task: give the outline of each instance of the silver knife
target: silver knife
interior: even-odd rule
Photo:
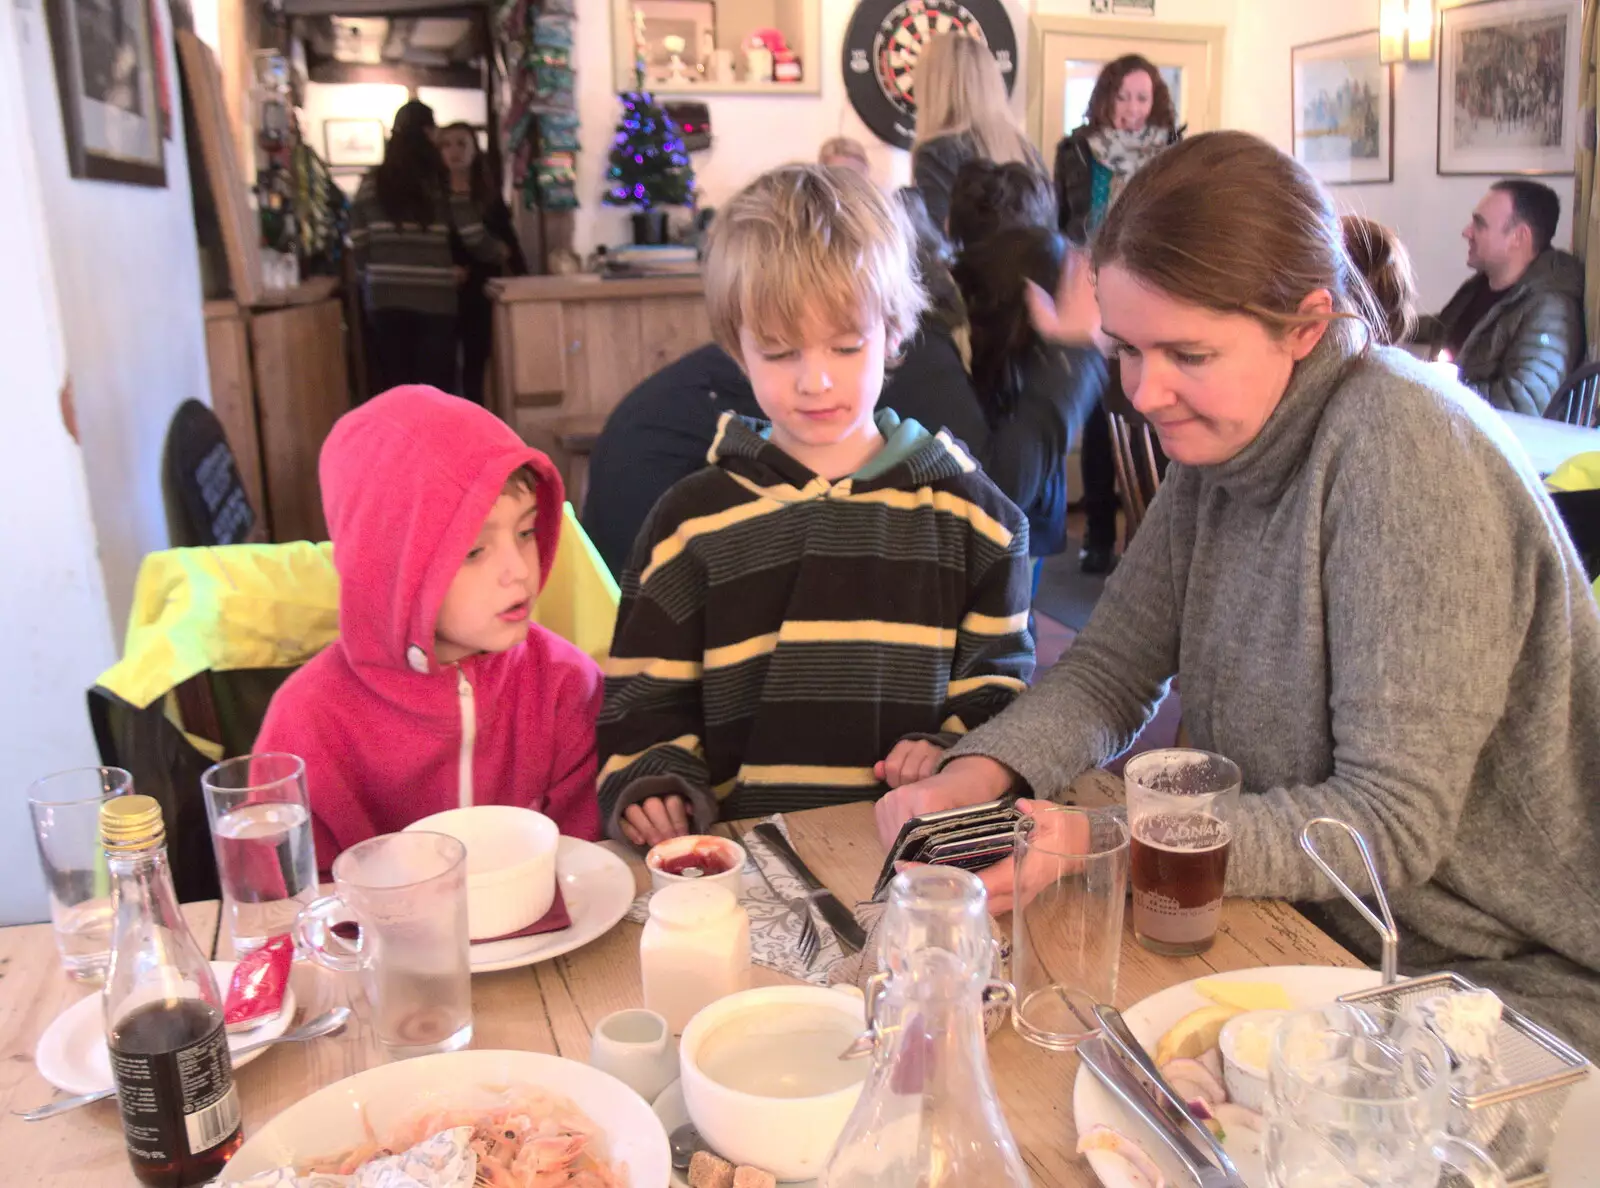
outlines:
[[[1113,1095],[1137,1115],[1173,1153],[1201,1188],[1246,1188],[1245,1182],[1229,1162],[1227,1171],[1212,1164],[1155,1102],[1118,1056],[1114,1054],[1103,1037],[1095,1036],[1078,1043],[1077,1050],[1082,1065]]]
[[[1186,1103],[1172,1088],[1116,1008],[1105,1003],[1094,1007],[1094,1014],[1102,1029],[1102,1039],[1111,1053],[1121,1059],[1148,1093],[1153,1093],[1158,1106],[1165,1099],[1190,1132],[1194,1133],[1219,1167],[1238,1179],[1238,1170],[1216,1137],[1191,1114]]]
[[[816,878],[775,824],[768,822],[754,826],[753,832],[763,840],[808,890],[815,893],[810,897],[844,947],[850,952],[859,952],[866,944],[866,933],[852,911]]]

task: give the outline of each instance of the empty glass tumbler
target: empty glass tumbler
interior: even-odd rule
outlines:
[[[112,917],[111,883],[100,835],[100,808],[106,799],[133,792],[133,776],[120,768],[90,767],[65,771],[38,779],[29,789],[28,800],[36,844],[49,894],[52,924],[64,971],[73,980],[92,983],[102,980],[109,960]]]
[[[1115,1000],[1128,883],[1130,845],[1127,825],[1111,810],[1092,810],[1035,802],[1017,825],[1017,904],[1013,912],[1012,978],[1016,992],[1012,1026],[1029,1041],[1054,1050],[1070,1050],[1098,1029],[1092,1008]]]

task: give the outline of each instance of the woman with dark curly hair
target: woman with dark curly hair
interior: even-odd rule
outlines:
[[[1105,65],[1096,82],[1082,125],[1060,141],[1055,157],[1055,180],[1061,230],[1074,244],[1085,244],[1105,218],[1113,202],[1137,172],[1182,136],[1169,90],[1153,62],[1132,53]],[[1084,430],[1082,456],[1086,532],[1080,563],[1084,573],[1103,574],[1111,570],[1117,535],[1115,472],[1107,415],[1103,407],[1094,410]],[[1106,395],[1114,407],[1125,404],[1114,381]]]

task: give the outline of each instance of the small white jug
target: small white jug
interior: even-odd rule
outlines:
[[[668,1030],[667,1021],[659,1014],[645,1009],[631,1009],[612,1013],[597,1022],[592,1036],[589,1064],[621,1081],[650,1103],[669,1085],[678,1079],[678,1043]]]

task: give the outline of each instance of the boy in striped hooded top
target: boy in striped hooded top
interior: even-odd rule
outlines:
[[[877,407],[887,364],[913,332],[927,301],[915,267],[914,236],[902,213],[866,180],[848,172],[796,164],[765,173],[723,207],[713,225],[704,272],[713,337],[746,369],[766,422],[724,415],[708,455],[709,467],[670,488],[646,520],[625,573],[598,734],[601,810],[609,833],[641,846],[707,827],[716,820],[870,799],[932,772],[944,747],[1007,707],[1032,676],[1026,519],[984,475],[962,443]]]

